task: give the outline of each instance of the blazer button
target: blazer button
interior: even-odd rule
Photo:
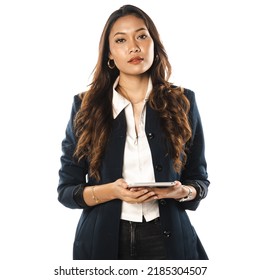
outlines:
[[[169,238],[171,236],[171,232],[166,230],[162,233],[166,236],[165,237]]]
[[[148,139],[150,140],[154,138],[154,134],[151,132],[150,131],[147,135]]]
[[[159,201],[160,205],[165,206],[167,204],[165,200],[163,199],[162,199]]]
[[[158,165],[155,166],[156,171],[161,172],[163,168],[162,167],[162,166],[158,164]]]

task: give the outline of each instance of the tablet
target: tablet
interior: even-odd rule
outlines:
[[[137,182],[133,183],[129,183],[129,187],[169,187],[175,185],[175,182]]]

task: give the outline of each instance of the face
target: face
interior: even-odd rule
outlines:
[[[128,15],[120,18],[115,22],[113,26],[109,35],[109,45],[110,51],[109,58],[114,60],[116,67],[120,70],[120,75],[124,74],[129,75],[140,75],[146,72],[151,66],[153,62],[154,58],[154,43],[143,20],[132,15]]]

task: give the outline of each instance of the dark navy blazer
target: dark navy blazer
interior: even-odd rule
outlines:
[[[68,208],[84,208],[77,227],[74,244],[73,259],[118,259],[118,251],[119,229],[122,201],[117,199],[94,206],[80,206],[75,199],[75,193],[81,186],[110,183],[122,177],[123,158],[126,138],[126,118],[123,110],[113,122],[112,131],[106,147],[100,170],[101,181],[97,182],[91,178],[86,179],[88,172],[88,164],[87,159],[78,163],[73,160],[73,154],[76,144],[76,140],[73,131],[73,119],[81,104],[79,97],[75,96],[70,120],[66,130],[66,136],[62,143],[61,168],[59,172],[58,200]],[[168,259],[207,259],[206,253],[186,213],[185,209],[196,210],[202,198],[206,197],[209,184],[204,153],[204,139],[201,121],[194,94],[192,91],[185,89],[185,94],[191,103],[189,117],[192,128],[192,137],[188,154],[188,159],[185,167],[181,174],[177,174],[173,169],[173,165],[167,151],[167,141],[160,125],[159,115],[147,103],[146,122],[145,128],[152,155],[155,176],[156,182],[180,180],[183,184],[196,184],[200,186],[201,192],[200,197],[192,201],[180,202],[173,199],[162,199],[158,201],[163,234],[167,249]]]

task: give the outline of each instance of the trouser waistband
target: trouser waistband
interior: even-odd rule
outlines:
[[[155,224],[159,222],[160,221],[160,217],[158,217],[150,221],[146,221],[144,216],[143,215],[142,222],[136,222],[125,220],[121,220],[122,223],[128,223],[126,224],[130,223],[133,224],[137,223],[135,224],[150,223],[155,223]]]

